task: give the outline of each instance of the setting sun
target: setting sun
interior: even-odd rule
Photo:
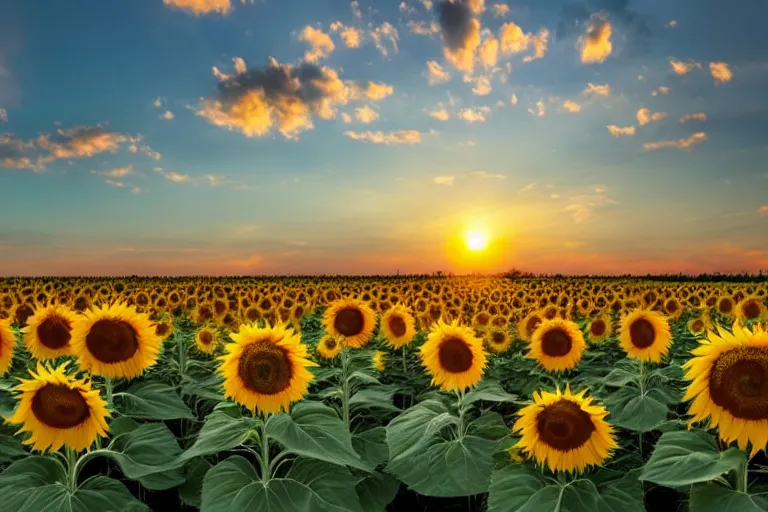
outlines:
[[[466,234],[465,238],[465,242],[468,249],[472,251],[477,252],[484,250],[488,244],[488,238],[486,234],[481,232],[471,232]]]

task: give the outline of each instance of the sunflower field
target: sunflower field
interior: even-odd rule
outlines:
[[[371,512],[388,510],[630,512],[649,510],[768,512],[768,284],[758,283],[653,282],[640,279],[440,277],[354,278],[133,278],[7,278],[0,282],[0,512],[189,511]]]

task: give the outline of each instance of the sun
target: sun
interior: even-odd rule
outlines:
[[[477,252],[483,251],[487,247],[488,243],[488,239],[487,234],[477,231],[466,233],[465,238],[465,242],[467,247],[470,251]]]

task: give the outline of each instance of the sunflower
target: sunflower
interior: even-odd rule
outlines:
[[[546,371],[561,371],[574,368],[581,359],[582,354],[586,347],[584,338],[577,324],[571,321],[558,318],[546,320],[539,325],[534,332],[530,341],[528,357],[536,359]]]
[[[713,328],[713,324],[707,312],[705,310],[700,316],[691,318],[687,323],[687,328],[690,333],[696,335],[702,335]]]
[[[728,443],[736,441],[741,450],[746,450],[748,443],[752,445],[752,457],[768,443],[768,342],[768,333],[762,328],[756,326],[752,332],[737,322],[729,333],[718,326],[717,333],[711,331],[696,349],[690,351],[694,357],[683,365],[686,379],[691,381],[683,400],[692,400],[688,411],[692,416],[690,424],[709,419],[709,428],[718,427],[720,439]]]
[[[55,369],[45,367],[38,361],[36,373],[30,369],[31,379],[18,379],[22,382],[14,389],[22,392],[20,402],[12,416],[7,419],[8,423],[21,425],[18,433],[28,432],[32,434],[23,443],[32,445],[35,450],[44,451],[49,448],[55,452],[64,444],[76,451],[87,449],[98,436],[106,437],[109,430],[106,420],[110,413],[107,409],[107,404],[101,397],[98,390],[91,388],[91,383],[84,380],[79,380],[65,373],[68,362]]]
[[[486,363],[486,356],[481,339],[477,338],[471,328],[459,325],[457,319],[450,323],[445,323],[440,319],[432,327],[425,343],[421,346],[420,351],[422,362],[432,376],[432,384],[436,384],[443,390],[462,390],[477,384],[482,377]]]
[[[373,310],[363,301],[356,299],[340,299],[331,303],[325,311],[323,321],[326,333],[342,338],[345,344],[353,348],[360,348],[367,344],[373,332],[376,321],[376,316]]]
[[[292,402],[301,400],[307,392],[309,383],[313,377],[307,367],[318,365],[307,359],[307,346],[301,343],[301,337],[294,330],[279,324],[273,327],[268,326],[263,328],[253,325],[241,325],[238,332],[229,334],[234,342],[226,345],[227,353],[219,358],[222,362],[218,369],[224,378],[225,395],[254,412],[259,411],[265,414],[278,413],[282,410],[288,410]]]
[[[529,340],[535,330],[542,321],[542,318],[538,312],[534,311],[526,315],[517,325],[517,329],[519,337],[524,340]]]
[[[524,454],[534,457],[538,463],[545,464],[552,471],[564,471],[568,472],[583,471],[587,466],[600,464],[610,456],[612,451],[618,447],[611,425],[603,419],[609,414],[603,406],[592,403],[592,397],[584,397],[586,390],[573,395],[567,385],[563,394],[558,387],[555,393],[545,391],[533,393],[534,403],[525,407],[518,413],[519,417],[513,427],[513,431],[522,435],[516,446],[520,448]]]
[[[667,354],[672,338],[668,321],[665,316],[658,312],[638,309],[622,317],[619,340],[621,347],[628,356],[645,361],[660,362],[662,357]]]
[[[9,318],[0,320],[0,376],[6,373],[10,367],[13,355],[15,343],[15,335],[11,327],[12,320]]]
[[[331,359],[335,357],[340,353],[343,344],[342,341],[330,335],[325,334],[320,340],[317,345],[316,350],[321,357],[325,359]]]
[[[735,315],[736,319],[742,322],[747,321],[759,321],[766,318],[766,308],[763,304],[761,298],[757,297],[747,297],[739,302],[736,306]]]
[[[173,334],[174,328],[173,320],[170,318],[166,318],[155,323],[155,334],[163,340],[165,340]]]
[[[71,344],[73,353],[77,356],[80,368],[93,374],[111,378],[131,378],[141,375],[145,369],[155,364],[161,347],[162,338],[155,333],[155,327],[146,314],[138,313],[135,308],[118,303],[113,305],[106,305],[86,311],[73,323]]]
[[[387,353],[383,351],[376,350],[372,357],[372,365],[378,372],[383,372],[385,368],[387,359]]]
[[[72,325],[77,318],[76,314],[63,306],[50,305],[46,307],[37,309],[27,320],[27,324],[22,330],[24,344],[33,357],[39,360],[47,360],[71,354],[70,342]]]
[[[399,348],[404,346],[411,342],[416,333],[415,328],[415,320],[406,306],[397,304],[385,312],[381,320],[381,330],[388,344],[395,348]]]
[[[215,351],[217,344],[217,330],[212,327],[203,327],[197,331],[195,338],[195,343],[198,350],[209,355]]]
[[[599,343],[611,336],[613,327],[612,326],[611,318],[607,314],[603,313],[592,320],[588,325],[587,330],[588,338],[591,343]]]
[[[733,317],[736,305],[732,297],[728,296],[722,296],[717,299],[715,309],[716,307],[717,312],[724,316],[729,317]]]
[[[487,345],[492,352],[498,353],[502,353],[508,350],[512,344],[512,340],[510,334],[506,328],[495,327],[487,330]]]

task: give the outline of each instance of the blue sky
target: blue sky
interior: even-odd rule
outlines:
[[[581,2],[408,1],[144,0],[132,2],[9,1],[0,10],[0,274],[113,274],[368,273],[502,270],[514,266],[535,271],[577,273],[740,271],[768,268],[768,99],[768,35],[761,24],[768,16],[764,2],[590,0]],[[463,241],[468,232],[483,232],[489,241],[486,251],[469,252]]]

